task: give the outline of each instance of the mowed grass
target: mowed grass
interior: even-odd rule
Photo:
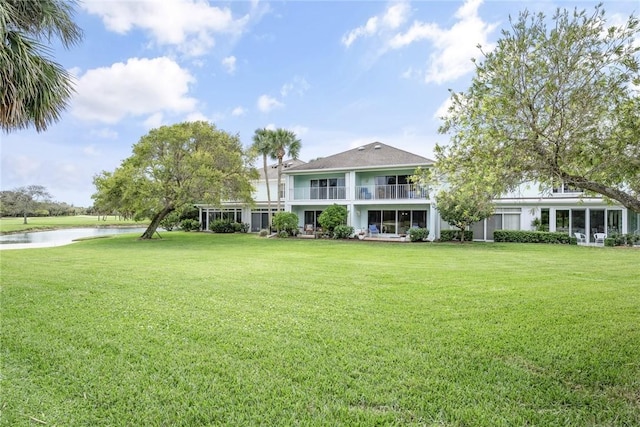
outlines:
[[[101,217],[89,215],[75,215],[77,216],[41,217],[27,217],[27,224],[23,224],[24,220],[22,217],[6,217],[0,218],[0,233],[21,232],[27,231],[46,230],[62,228],[81,227],[129,226],[145,226],[147,222],[139,222],[132,220],[124,220],[114,216]]]
[[[118,426],[289,425],[586,426],[640,426],[640,250],[550,245],[491,244],[408,244],[319,240],[262,239],[255,236],[173,232],[163,234],[163,240],[137,241],[135,234],[87,241],[63,247],[2,252],[0,260],[2,279],[2,325],[1,425]]]

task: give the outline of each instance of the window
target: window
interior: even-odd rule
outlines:
[[[550,217],[550,213],[549,208],[542,208],[541,211],[541,226],[543,231],[549,231]]]
[[[305,226],[308,224],[312,224],[314,228],[316,228],[320,226],[318,222],[318,218],[321,214],[322,212],[323,211],[320,210],[316,211],[304,211],[304,222]]]
[[[382,233],[393,234],[404,234],[408,233],[409,228],[414,227],[427,228],[427,210],[370,210],[368,213],[368,225],[375,224]]]
[[[345,189],[345,178],[329,178],[327,179],[315,179],[310,181],[310,190],[311,188],[310,198],[323,200],[328,199],[345,199],[346,194]]]
[[[575,193],[579,193],[583,192],[583,190],[573,185],[568,184],[564,182],[562,182],[555,185],[553,186],[552,191],[554,194]]]
[[[622,232],[622,210],[607,210],[607,234],[614,234]],[[629,216],[632,217],[634,216],[633,212],[629,212]],[[629,228],[629,232],[633,232],[634,228]]]
[[[569,232],[569,210],[556,210],[556,231],[561,232]]]
[[[376,188],[375,193],[377,199],[385,199],[406,198],[409,196],[410,184],[408,184],[409,180],[409,175],[386,175],[384,176],[376,176],[374,181]]]

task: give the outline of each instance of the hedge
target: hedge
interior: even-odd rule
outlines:
[[[496,230],[494,233],[494,241],[499,242],[535,243],[567,244],[571,244],[571,238],[567,233],[559,232],[530,231],[518,230]]]
[[[444,242],[447,241],[459,240],[460,230],[441,230],[440,235],[440,241]],[[464,241],[469,241],[473,240],[473,232],[470,230],[466,230],[464,236]]]

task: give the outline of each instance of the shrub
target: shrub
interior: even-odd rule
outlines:
[[[269,233],[270,232],[266,229],[261,229],[259,233],[259,236],[262,237],[266,237]]]
[[[604,243],[605,246],[610,247],[617,246],[616,244],[616,240],[615,238],[607,237],[609,238],[605,238]]]
[[[419,242],[424,240],[428,237],[429,231],[428,229],[424,228],[423,228],[414,227],[409,229],[409,233],[410,241],[413,242]]]
[[[288,238],[290,234],[287,231],[283,230],[279,232],[278,233],[278,237],[281,238]]]
[[[333,233],[333,237],[336,239],[346,239],[350,237],[354,232],[354,228],[351,226],[343,225],[339,225],[334,228]]]
[[[535,243],[566,244],[571,243],[571,238],[567,233],[559,232],[528,231],[522,230],[496,230],[494,233],[494,241],[499,242]]]
[[[298,230],[298,217],[295,213],[289,212],[279,212],[273,216],[272,223],[273,227],[277,230],[279,236],[282,231],[286,232],[290,235],[295,235]]]
[[[216,233],[233,233],[235,232],[235,228],[234,224],[226,220],[216,220],[210,223],[210,230]]]
[[[189,232],[187,231],[197,230],[200,228],[200,224],[197,220],[191,219],[184,219],[180,224],[180,228],[184,231]]]
[[[178,226],[180,222],[180,218],[179,214],[175,211],[173,211],[163,218],[160,224],[161,227],[168,231],[172,231],[174,228]]]
[[[440,241],[444,242],[449,241],[460,240],[460,230],[441,230]],[[466,230],[464,236],[464,241],[471,241],[473,238],[473,232],[470,230]]]
[[[340,225],[345,225],[347,221],[347,217],[348,213],[346,207],[333,204],[325,209],[318,218],[318,222],[322,228],[332,234],[335,228]]]

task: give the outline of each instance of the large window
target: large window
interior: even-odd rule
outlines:
[[[569,210],[556,210],[556,231],[561,232],[569,232]]]
[[[586,221],[586,210],[571,210],[571,231],[570,233],[573,237],[574,233],[585,233]]]
[[[607,210],[607,234],[616,234],[622,232],[622,210]],[[629,228],[628,232],[631,233],[635,229]],[[629,211],[629,216],[634,216],[633,212]]]
[[[318,227],[319,227],[318,218],[322,212],[323,211],[320,210],[316,211],[304,211],[304,227],[306,228],[307,225],[311,225],[314,229]]]
[[[499,208],[494,215],[482,221],[473,224],[471,228],[473,232],[473,238],[481,240],[493,240],[495,230],[520,230],[520,222],[521,208]]]
[[[388,199],[405,198],[409,197],[409,175],[387,175],[383,176],[375,176],[375,183],[376,187],[375,192],[377,199]]]
[[[409,228],[414,227],[427,228],[427,210],[368,210],[368,226],[372,225],[376,225],[379,230],[383,233],[390,234],[404,234],[408,233]]]
[[[269,214],[268,209],[265,208],[261,209],[256,209],[251,212],[251,232],[258,232],[263,229],[270,229],[269,218]],[[272,216],[277,213],[277,208],[272,208]]]
[[[346,195],[345,188],[345,178],[328,178],[326,179],[314,179],[310,181],[310,187],[311,189],[310,198],[323,200],[328,199],[345,199]]]

